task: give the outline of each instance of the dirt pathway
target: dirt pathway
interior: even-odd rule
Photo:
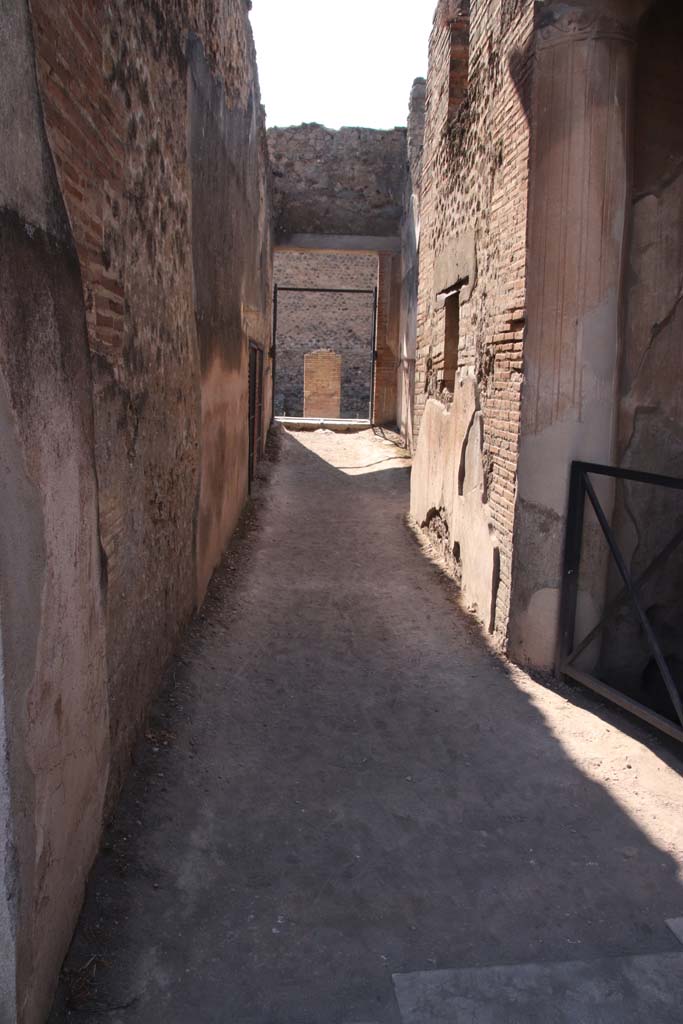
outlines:
[[[97,866],[53,1020],[121,1024],[332,1024],[399,1021],[392,974],[492,964],[540,963],[682,950],[664,920],[683,916],[683,792],[678,755],[641,727],[581,696],[544,689],[487,650],[439,569],[427,560],[404,523],[409,470],[398,447],[369,433],[346,436],[320,432],[284,436],[281,457],[261,495],[258,525],[226,556],[206,607],[171,674],[174,679],[155,711]]]

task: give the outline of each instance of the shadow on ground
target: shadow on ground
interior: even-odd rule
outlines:
[[[538,962],[681,950],[663,922],[683,912],[677,860],[654,843],[606,790],[578,767],[536,703],[486,646],[435,567],[426,560],[404,526],[409,471],[389,444],[368,434],[340,436],[320,432],[307,436],[284,435],[281,459],[260,498],[258,525],[230,550],[213,583],[210,599],[170,671],[95,870],[52,1020],[128,1024],[340,1024],[351,1021],[398,1021],[391,974],[437,968]],[[570,732],[588,712],[567,703],[563,719]]]

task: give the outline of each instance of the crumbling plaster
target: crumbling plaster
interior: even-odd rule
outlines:
[[[84,891],[85,877],[97,847],[108,776],[109,741],[103,594],[94,460],[92,389],[79,265],[44,128],[34,65],[32,35],[27,5],[4,5],[0,21],[5,62],[0,101],[0,133],[17,141],[0,165],[0,470],[3,512],[0,522],[0,615],[4,720],[8,750],[0,752],[0,763],[8,762],[11,826],[3,825],[3,893],[10,906],[0,912],[0,921],[10,921],[11,933],[4,970],[13,977],[6,994],[3,1021],[42,1022],[48,1009],[57,966],[66,950]]]
[[[490,633],[494,633],[500,554],[492,521],[485,513],[488,499],[482,456],[483,440],[483,415],[479,407],[477,387],[473,376],[461,376],[457,382],[452,404],[447,407],[434,398],[426,403],[421,426],[421,441],[414,460],[411,481],[411,516],[423,528],[429,527],[431,517],[436,514],[443,520],[445,536],[444,553],[457,571],[465,598]]]
[[[624,466],[683,478],[683,402],[681,398],[683,310],[683,92],[680,74],[680,54],[683,43],[683,13],[678,3],[662,0],[641,23],[636,40],[633,140],[634,162],[629,208],[630,228],[624,283],[624,331],[620,378],[617,459]],[[614,527],[632,571],[638,576],[683,524],[679,493],[625,482],[616,489]],[[607,677],[638,697],[657,702],[657,711],[671,712],[667,699],[662,707],[663,687],[656,693],[648,676],[651,654],[635,618],[622,608],[605,633],[601,667]],[[680,681],[682,668],[680,592],[683,585],[683,556],[680,550],[668,558],[665,568],[645,585],[640,593],[675,675]],[[621,585],[614,572],[610,581],[613,592]]]
[[[528,246],[527,328],[524,346],[524,383],[517,485],[518,502],[515,526],[510,652],[519,662],[548,669],[555,664],[562,551],[571,459],[609,463],[615,458],[616,418],[621,321],[621,288],[625,251],[627,194],[630,170],[630,135],[633,26],[628,19],[614,17],[612,7],[559,4],[542,5],[535,40],[535,63],[530,109],[532,136]],[[588,517],[586,524],[587,544],[594,556],[581,575],[579,619],[589,621],[603,604],[608,557],[596,534],[597,525]],[[611,514],[612,492],[609,486],[598,485],[607,513]],[[540,520],[546,524],[544,545],[534,545]]]
[[[419,272],[413,442],[417,467],[431,463],[429,475],[418,469],[411,484],[411,506],[418,521],[438,499],[428,480],[456,471],[462,460],[483,483],[470,491],[468,500],[445,502],[450,544],[461,546],[461,583],[487,629],[493,628],[498,642],[506,643],[509,610],[525,303],[527,183],[529,136],[526,102],[532,62],[527,49],[533,34],[533,5],[526,2],[504,12],[498,0],[480,0],[474,4],[443,0],[437,5],[431,39],[420,191]],[[455,395],[441,393],[446,357],[445,296],[457,292],[459,309]],[[481,435],[481,446],[468,445],[459,419],[464,387],[473,393],[466,418]],[[481,545],[481,559],[464,554],[474,541]],[[443,442],[433,424],[442,420],[446,425]]]
[[[0,95],[0,130],[15,143],[0,150],[0,473],[4,505],[0,529],[0,616],[4,721],[9,758],[7,778],[0,768],[0,922],[5,974],[16,978],[16,1005],[8,982],[1,1020],[35,1024],[45,1019],[58,970],[69,942],[107,808],[114,799],[165,659],[202,596],[245,498],[248,451],[246,348],[251,338],[265,348],[264,428],[270,420],[270,341],[271,239],[267,151],[246,2],[160,4],[97,4],[0,1],[0,34],[5,67]],[[7,759],[0,731],[0,766]]]

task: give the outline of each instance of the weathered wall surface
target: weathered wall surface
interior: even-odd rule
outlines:
[[[242,506],[247,488],[247,346],[250,338],[270,349],[271,262],[267,149],[246,0],[141,4],[32,1],[31,8],[2,0],[2,51],[13,58],[0,91],[3,137],[21,140],[0,154],[0,310],[0,431],[3,513],[0,529],[0,611],[16,876],[11,882],[20,1021],[42,1021],[97,844],[107,789],[115,796],[137,730],[179,631],[197,605]],[[264,426],[270,419],[270,361],[266,359]]]
[[[631,130],[635,18],[646,4],[605,0],[598,3],[550,3],[540,8],[535,44],[534,86],[530,104],[533,138],[529,218],[528,325],[524,351],[524,390],[518,480],[518,511],[515,535],[515,598],[509,652],[520,661],[549,669],[555,661],[562,560],[571,459],[610,464],[616,457],[616,401],[623,316],[622,290],[626,248],[628,186],[631,172]],[[580,576],[579,631],[596,623],[604,601],[607,569],[607,552],[591,517],[587,517],[584,539],[586,556]],[[600,496],[611,515],[612,499],[609,487],[602,487]]]
[[[401,297],[399,339],[399,363],[397,385],[397,424],[409,447],[413,446],[413,413],[415,386],[415,365],[417,326],[418,282],[418,248],[420,232],[420,182],[425,123],[426,81],[420,78],[415,80],[410,94],[407,133],[408,170],[404,192],[403,215],[401,225]]]
[[[247,489],[246,335],[268,346],[270,262],[265,139],[247,11],[242,0],[215,6],[191,1],[165,12],[153,4],[140,9],[122,1],[97,10],[72,0],[60,7],[38,0],[32,5],[47,127],[76,240],[83,274],[94,379],[97,470],[100,489],[100,524],[107,576],[108,656],[111,684],[112,746],[123,758],[178,629],[199,600],[242,505]]]
[[[317,124],[305,124],[294,127],[268,129],[268,142],[273,170],[275,226],[278,239],[283,240],[295,234],[398,236],[402,211],[405,165],[406,130],[400,127],[388,132],[363,128],[344,128],[334,131]]]
[[[369,418],[374,302],[373,294],[345,294],[279,291],[278,296],[277,329],[277,376],[274,408],[277,415],[303,416],[303,376],[305,355],[322,347],[338,353],[342,359],[341,416],[352,418]],[[278,287],[348,288],[372,291],[377,287],[378,267],[377,257],[369,254],[277,250],[274,262],[274,279]]]
[[[42,121],[28,12],[25,3],[3,3],[0,12],[0,44],[4,57],[3,85],[0,89],[0,137],[16,144],[4,146],[0,166],[0,494],[0,620],[4,716],[7,747],[0,755],[4,767],[8,756],[9,774],[2,787],[11,797],[11,819],[0,822],[3,851],[0,927],[5,929],[1,969],[8,986],[0,994],[3,1021],[42,1021],[48,1009],[52,985],[78,913],[87,872],[97,847],[108,774],[109,730],[106,684],[104,595],[98,529],[91,375],[79,265]]]
[[[678,3],[662,0],[641,23],[636,38],[633,138],[634,162],[630,203],[630,240],[624,284],[623,353],[621,364],[617,458],[624,467],[683,477],[683,348],[680,341],[683,334],[683,80],[680,73],[680,56],[683,45],[683,12]],[[615,528],[633,573],[638,576],[683,525],[680,493],[626,483],[618,488],[615,510]],[[605,635],[602,658],[605,676],[666,714],[672,711],[638,623],[631,613],[623,611]],[[683,558],[679,550],[640,592],[675,676],[683,684],[683,621],[680,598],[683,587]]]
[[[411,514],[427,527],[437,516],[447,529],[450,555],[460,566],[463,591],[487,626],[503,641],[508,632],[517,453],[520,415],[522,348],[525,318],[527,198],[530,135],[525,104],[531,65],[528,44],[533,32],[534,5],[530,0],[511,5],[500,0],[477,0],[469,4],[445,0],[437,6],[431,40],[420,195],[419,277],[414,422],[416,453],[411,492]],[[460,318],[455,397],[442,393],[446,329],[444,295],[458,292]]]

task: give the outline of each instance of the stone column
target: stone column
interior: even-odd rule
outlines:
[[[598,2],[587,5],[552,3],[540,6],[535,39],[535,65],[530,108],[532,142],[528,244],[528,319],[524,355],[524,379],[513,566],[510,652],[517,661],[550,669],[555,655],[561,566],[570,464],[573,458],[608,464],[613,458],[619,349],[621,282],[630,169],[630,119],[633,52],[633,3],[623,0],[632,17],[616,17],[620,5]],[[595,555],[583,594],[583,620],[597,616],[604,591],[605,561]]]

